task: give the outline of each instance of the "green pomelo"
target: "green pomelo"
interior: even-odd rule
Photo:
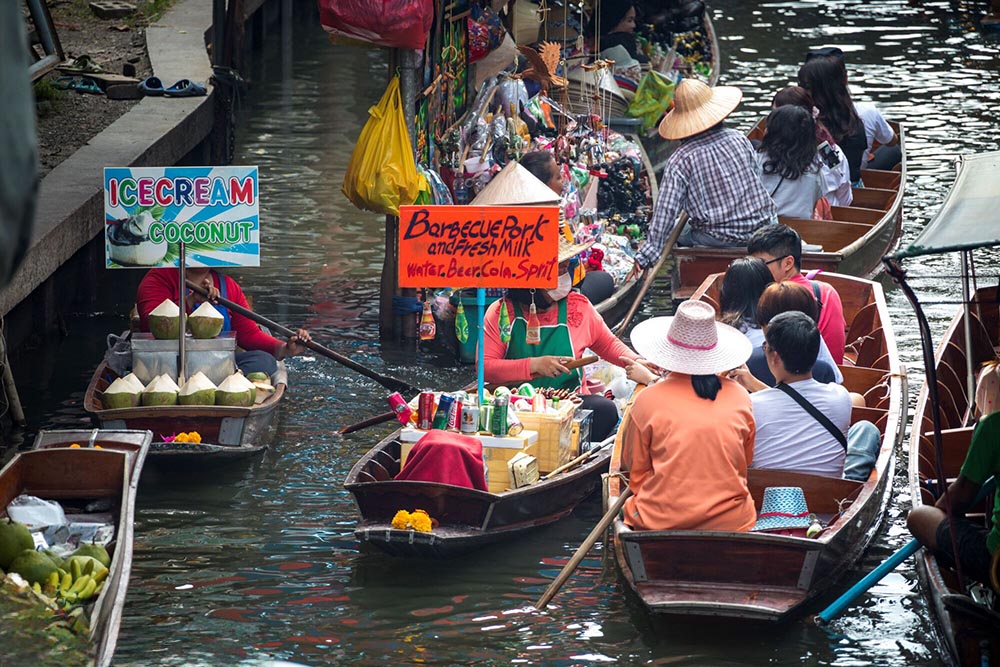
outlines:
[[[178,393],[178,403],[182,405],[215,405],[216,386],[200,371],[188,379]]]
[[[110,567],[111,558],[105,547],[100,545],[89,543],[84,543],[74,552],[71,557],[89,557],[94,558],[106,567]]]
[[[55,564],[57,568],[62,568],[64,564],[64,559],[56,553],[51,549],[47,549],[41,552],[46,556]]]
[[[262,382],[270,384],[271,380],[270,376],[266,373],[262,372],[252,372],[245,377],[252,383],[258,382]]]
[[[5,520],[0,522],[0,567],[6,570],[15,557],[25,550],[34,548],[34,542],[30,532],[27,527],[21,524]]]
[[[255,398],[255,386],[241,373],[237,372],[227,377],[219,386],[216,391],[216,405],[247,407],[252,406]]]
[[[224,322],[224,317],[208,302],[204,302],[187,318],[187,327],[194,337],[200,339],[205,339],[217,337],[222,329]]]
[[[58,569],[49,557],[32,549],[22,551],[13,561],[8,569],[19,574],[30,583],[45,583],[49,576]]]
[[[102,403],[105,409],[115,409],[135,407],[139,405],[141,390],[136,391],[132,383],[122,378],[118,378],[103,392]]]
[[[155,308],[150,314],[148,318],[150,331],[156,339],[177,339],[179,332],[180,311],[177,305],[169,299],[165,299],[162,303]]]

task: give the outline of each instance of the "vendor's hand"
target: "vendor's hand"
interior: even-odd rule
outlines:
[[[311,342],[311,337],[306,329],[300,327],[294,335],[289,338],[284,347],[285,356],[296,356],[300,354],[306,349],[305,343]]]
[[[201,281],[200,285],[208,294],[207,298],[196,292],[190,289],[185,298],[188,310],[193,310],[206,300],[214,304],[220,296],[220,291],[215,287],[214,282],[209,275]]]
[[[531,358],[530,365],[530,370],[532,377],[544,377],[555,378],[560,376],[569,372],[569,370],[564,364],[568,363],[571,359],[566,357],[562,357],[550,355],[535,357]]]
[[[765,389],[769,388],[769,386],[752,375],[745,363],[744,365],[730,371],[725,375],[729,378],[734,380],[742,386],[749,392],[753,393]]]
[[[636,260],[632,268],[625,278],[625,282],[638,279],[644,270],[642,266]]]
[[[645,360],[639,359],[629,359],[622,356],[621,360],[625,365],[626,377],[638,384],[647,385],[653,384],[661,378],[659,374],[646,365]]]

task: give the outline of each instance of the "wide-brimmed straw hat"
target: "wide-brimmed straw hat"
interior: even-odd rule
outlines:
[[[709,375],[721,373],[741,366],[751,356],[752,346],[747,337],[734,328],[715,321],[715,309],[709,304],[699,301],[685,301],[678,307],[675,316],[651,318],[640,323],[633,329],[630,336],[635,350],[643,357],[666,370],[692,375]]]
[[[799,487],[766,487],[757,522],[751,531],[766,531],[809,527],[811,520],[803,489]]]
[[[674,94],[674,108],[664,117],[659,126],[659,133],[664,139],[673,140],[686,138],[707,130],[720,122],[733,112],[741,100],[742,92],[738,87],[722,86],[711,87],[696,79],[683,79],[677,87]]]
[[[474,205],[495,206],[504,205],[534,205],[557,204],[560,200],[560,196],[516,161],[512,160],[498,173],[469,204]]]
[[[558,257],[558,262],[566,261],[587,250],[594,244],[594,240],[581,243],[571,243],[561,232],[559,236]]]

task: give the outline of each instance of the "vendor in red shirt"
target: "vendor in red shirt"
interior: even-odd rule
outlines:
[[[209,294],[208,299],[225,319],[222,331],[235,331],[237,345],[245,351],[236,353],[236,366],[246,374],[254,372],[264,372],[270,375],[277,371],[276,361],[301,354],[305,347],[303,343],[312,340],[307,330],[301,328],[286,341],[279,340],[263,332],[253,320],[234,312],[215,302],[219,296],[250,309],[240,287],[233,278],[219,274],[207,267],[187,267],[186,276],[189,281],[202,286]],[[179,290],[179,270],[174,268],[156,268],[149,271],[141,281],[137,291],[136,304],[142,331],[149,331],[148,319],[150,312],[166,299],[176,302]],[[207,298],[188,290],[185,306],[188,315]]]
[[[486,382],[497,384],[529,382],[536,387],[548,387],[578,391],[583,399],[582,408],[593,410],[592,437],[597,442],[610,435],[618,421],[618,412],[613,402],[603,396],[588,395],[582,368],[567,369],[565,364],[582,356],[588,348],[605,360],[620,366],[627,360],[635,360],[639,356],[616,337],[585,295],[573,291],[569,270],[570,260],[576,258],[590,244],[572,244],[560,236],[558,260],[559,286],[554,289],[510,289],[506,297],[490,305],[484,317],[484,375]],[[527,322],[533,301],[537,312],[540,343],[527,344]],[[510,340],[506,343],[502,341],[499,324],[500,308],[505,302],[511,323]]]
[[[802,239],[795,230],[783,224],[761,227],[751,236],[747,246],[747,253],[764,261],[776,282],[787,280],[801,285],[813,293],[819,310],[818,327],[835,363],[842,364],[846,337],[846,326],[842,303],[838,293],[832,285],[821,281],[811,280],[801,274]]]

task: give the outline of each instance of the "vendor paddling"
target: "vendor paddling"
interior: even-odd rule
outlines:
[[[559,286],[554,289],[510,289],[506,297],[491,304],[486,313],[484,323],[484,376],[487,383],[508,384],[526,381],[537,387],[577,390],[582,396],[584,409],[593,410],[592,438],[601,441],[611,433],[618,421],[617,409],[612,401],[602,396],[587,394],[583,368],[568,369],[565,364],[582,356],[587,348],[615,365],[624,365],[622,359],[634,360],[639,357],[615,336],[585,295],[573,291],[569,271],[570,261],[589,247],[590,243],[572,244],[560,236],[558,260]],[[537,345],[527,342],[529,311],[533,302],[537,311],[539,338]],[[503,303],[507,308],[512,323],[509,342],[502,342],[499,320]]]
[[[236,366],[245,373],[262,372],[272,375],[277,369],[277,361],[289,356],[296,356],[306,349],[303,343],[312,340],[307,330],[301,328],[286,341],[279,340],[263,332],[255,322],[216,303],[216,299],[220,296],[249,309],[246,299],[239,285],[233,278],[219,274],[207,267],[189,267],[185,268],[187,280],[204,288],[209,294],[208,299],[223,316],[224,320],[222,331],[235,331],[237,345],[245,351],[236,353]],[[172,268],[156,268],[149,271],[143,278],[137,290],[136,305],[140,321],[140,331],[149,331],[149,316],[152,310],[166,299],[176,301],[179,290],[179,270]],[[188,290],[185,305],[188,315],[207,298]]]

